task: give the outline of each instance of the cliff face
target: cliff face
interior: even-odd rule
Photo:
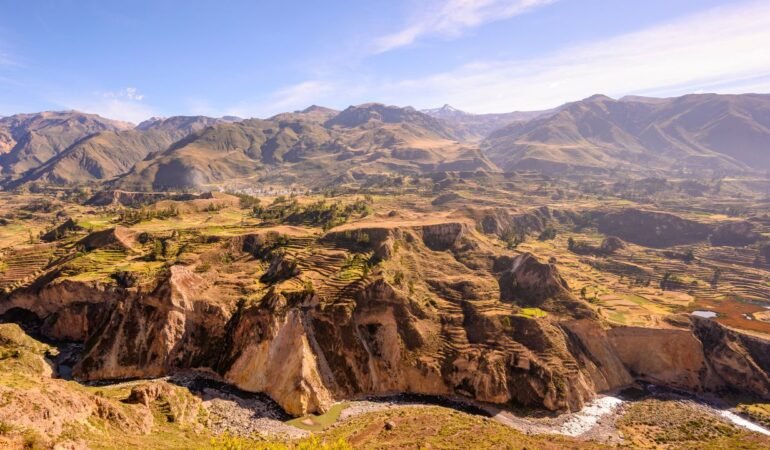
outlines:
[[[619,358],[635,378],[654,383],[695,392],[733,390],[752,393],[763,398],[770,398],[770,352],[770,342],[731,330],[714,321],[693,316],[683,316],[674,321],[672,328],[661,329],[626,327],[612,329],[608,334],[610,342]]]
[[[244,390],[266,392],[288,412],[296,415],[325,410],[334,402],[360,395],[404,392],[462,397],[498,404],[524,405],[552,410],[576,410],[597,393],[624,387],[637,379],[694,391],[729,389],[744,390],[770,398],[770,343],[723,328],[710,320],[681,318],[659,328],[607,327],[586,303],[572,295],[556,264],[541,262],[534,254],[501,255],[465,221],[335,229],[321,238],[310,235],[280,235],[273,231],[219,239],[195,258],[184,258],[188,265],[170,264],[150,282],[122,288],[118,281],[65,279],[55,269],[0,301],[0,313],[16,309],[28,310],[44,320],[40,331],[52,338],[85,342],[85,350],[73,373],[77,379],[90,380],[159,377],[187,367],[208,370]],[[251,292],[241,279],[236,297],[228,296],[223,281],[230,272],[258,287]],[[208,272],[203,261],[220,260],[228,254],[227,272]],[[543,314],[527,315],[526,309],[539,309]],[[97,232],[87,242],[100,240]]]
[[[702,390],[707,387],[714,388],[716,383],[707,365],[703,344],[690,329],[654,329],[629,327],[610,329],[609,340],[619,358],[634,377],[654,383],[683,389]]]
[[[583,378],[579,370],[561,370],[559,349],[566,348],[566,339],[556,326],[521,317],[509,332],[498,322],[485,317],[474,317],[472,311],[465,314],[466,336],[452,336],[448,327],[444,328],[383,280],[375,280],[357,294],[355,304],[322,306],[314,296],[290,299],[273,293],[259,305],[247,308],[234,317],[226,356],[219,366],[226,380],[245,390],[267,392],[292,415],[326,409],[332,401],[364,394],[385,394],[405,392],[439,395],[460,395],[487,402],[503,404],[511,402],[557,410],[578,409],[591,394],[590,381]]]
[[[764,398],[770,398],[770,342],[740,333],[724,327],[715,322],[700,318],[692,317],[692,329],[695,335],[703,344],[704,354],[711,369],[724,386],[755,393]]]
[[[74,376],[86,380],[155,377],[165,375],[174,368],[211,366],[216,360],[229,314],[224,310],[213,305],[198,294],[206,288],[206,282],[185,267],[172,266],[166,279],[151,293],[130,295],[118,301],[93,332],[89,334],[86,349],[82,359],[74,368]]]

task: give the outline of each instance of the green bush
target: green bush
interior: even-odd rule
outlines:
[[[538,240],[543,241],[549,240],[553,240],[556,236],[557,234],[556,230],[552,227],[548,226],[550,227],[547,227],[542,231],[538,237]]]
[[[9,434],[13,431],[13,426],[3,421],[0,421],[0,436],[5,436]]]

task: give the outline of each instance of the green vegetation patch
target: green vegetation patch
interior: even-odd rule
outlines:
[[[327,203],[324,199],[304,206],[295,199],[287,199],[283,197],[277,197],[271,205],[264,207],[260,205],[254,206],[252,212],[253,216],[270,223],[277,223],[297,225],[320,226],[324,231],[343,224],[353,217],[365,217],[372,212],[370,204],[372,200],[357,200],[344,205],[340,202]]]
[[[308,415],[288,421],[287,424],[306,430],[316,432],[322,431],[337,422],[342,411],[347,407],[347,403],[339,403],[334,405],[325,413],[321,415]]]
[[[516,315],[524,317],[533,318],[540,318],[548,316],[547,312],[539,308],[532,307],[530,308],[523,308],[519,309]]]
[[[332,442],[342,439],[357,449],[521,449],[526,448],[556,450],[554,449],[605,448],[597,443],[579,441],[565,437],[545,435],[528,436],[512,428],[488,418],[464,413],[448,408],[429,406],[431,407],[403,407],[392,410],[366,413],[352,418],[324,432],[321,436]]]
[[[618,420],[617,424],[627,438],[636,446],[646,448],[686,448],[711,449],[732,448],[751,449],[768,448],[770,439],[761,435],[745,431],[694,405],[673,401],[650,399],[631,404],[625,414]]]
[[[753,421],[757,422],[766,427],[770,427],[770,403],[744,403],[737,406],[738,412],[747,416]]]

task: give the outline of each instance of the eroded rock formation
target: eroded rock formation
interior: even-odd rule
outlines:
[[[533,406],[554,410],[576,410],[598,392],[618,389],[638,379],[694,391],[729,389],[747,390],[770,399],[768,342],[734,332],[708,320],[683,318],[666,323],[662,328],[608,327],[583,300],[576,298],[554,264],[528,253],[503,255],[463,220],[416,224],[395,220],[391,223],[334,229],[323,236],[281,234],[274,231],[203,241],[210,249],[168,265],[151,279],[121,283],[119,277],[94,280],[65,278],[55,266],[34,283],[0,300],[0,313],[16,308],[32,312],[43,320],[42,332],[52,338],[85,342],[85,352],[73,371],[78,379],[93,380],[158,377],[189,367],[205,370],[244,390],[265,392],[294,416],[324,410],[336,401],[361,395],[406,392],[447,396],[461,396],[484,402]],[[228,273],[244,273],[254,288],[239,280],[238,295],[227,294],[219,272],[208,272],[208,262],[228,253]],[[98,248],[133,241],[114,231],[93,234],[80,242]]]

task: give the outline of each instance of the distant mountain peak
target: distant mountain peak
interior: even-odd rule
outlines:
[[[440,116],[443,115],[445,116],[450,115],[468,115],[469,113],[458,109],[448,104],[444,104],[442,107],[422,110],[423,113]]]
[[[582,100],[584,102],[589,102],[608,101],[615,101],[615,100],[608,96],[603,94],[595,94]]]
[[[318,105],[314,104],[300,111],[302,113],[309,113],[316,112],[327,113],[331,113],[336,112],[336,110]]]

